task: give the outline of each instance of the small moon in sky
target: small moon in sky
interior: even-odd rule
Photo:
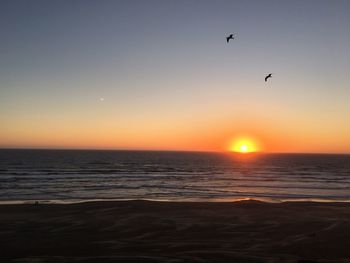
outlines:
[[[104,98],[100,98],[100,101],[103,102],[104,100]]]

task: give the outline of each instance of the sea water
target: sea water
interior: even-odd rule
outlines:
[[[350,155],[320,154],[244,154],[222,153],[187,152],[133,151],[58,150],[26,150],[2,149],[0,153],[0,202],[17,201],[64,201],[68,202],[90,200],[117,200],[146,199],[168,201],[229,201],[248,198],[270,201],[305,200],[330,201],[350,201]]]

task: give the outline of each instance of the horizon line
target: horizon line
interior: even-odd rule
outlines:
[[[285,151],[281,152],[275,151],[277,152],[269,151],[259,151],[244,153],[239,152],[235,151],[223,150],[191,150],[171,149],[167,150],[163,149],[145,149],[137,148],[139,149],[117,148],[66,148],[44,147],[1,147],[0,145],[0,150],[60,150],[65,151],[63,150],[72,151],[137,151],[142,152],[140,151],[159,152],[172,152],[205,153],[223,153],[242,154],[246,155],[253,154],[323,154],[346,155],[350,155],[350,152],[291,152]]]

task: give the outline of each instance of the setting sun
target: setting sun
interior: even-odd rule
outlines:
[[[249,149],[247,145],[241,145],[240,150],[242,152],[247,152],[248,150]]]
[[[238,138],[234,140],[233,140],[230,145],[229,150],[233,152],[246,153],[255,152],[259,150],[257,144],[253,139],[249,138]]]

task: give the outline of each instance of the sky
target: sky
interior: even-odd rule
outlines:
[[[269,152],[309,152],[350,153],[350,0],[297,0],[289,1],[269,0],[229,1],[169,0],[71,1],[5,0],[0,2],[0,148],[65,148],[217,151],[228,150],[236,138],[248,138],[259,150]],[[235,33],[235,39],[226,44],[225,36]],[[274,76],[266,82],[263,77],[272,72]]]

